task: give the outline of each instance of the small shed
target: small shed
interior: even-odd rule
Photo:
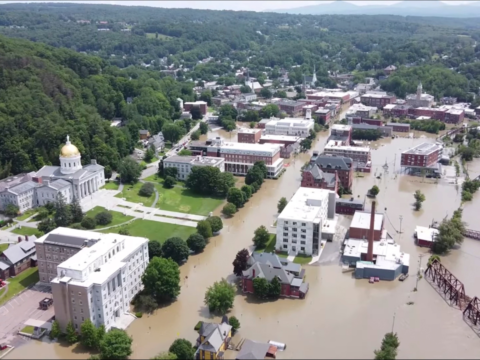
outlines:
[[[434,241],[439,232],[437,229],[431,227],[427,227],[417,226],[415,230],[415,234],[414,234],[418,246],[431,248]]]

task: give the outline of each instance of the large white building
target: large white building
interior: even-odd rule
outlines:
[[[57,277],[51,281],[53,299],[55,308],[55,317],[62,329],[66,328],[68,322],[72,322],[76,330],[80,330],[81,324],[89,318],[96,327],[104,325],[107,331],[112,327],[124,329],[134,320],[134,316],[129,313],[130,303],[136,294],[143,289],[141,278],[149,262],[148,247],[148,239],[116,234],[103,234],[94,232],[64,228],[58,228],[55,235],[73,237],[84,241],[83,248],[72,256],[57,266]]]
[[[290,200],[285,208],[279,216],[277,220],[276,239],[276,250],[286,252],[289,254],[305,254],[310,256],[318,252],[322,235],[322,229],[328,219],[333,219],[335,215],[335,206],[336,196],[335,192],[323,189],[309,188],[300,187]]]
[[[4,210],[8,204],[13,204],[19,207],[19,212],[23,212],[31,208],[44,205],[49,202],[55,202],[61,193],[68,204],[75,198],[81,199],[90,195],[96,192],[105,184],[104,167],[96,163],[96,160],[92,160],[90,165],[82,166],[81,162],[81,155],[77,147],[71,143],[67,135],[67,142],[62,148],[59,156],[60,166],[44,166],[37,173],[32,172],[26,176],[22,177],[21,181],[13,181],[10,187],[7,181],[2,183],[0,187],[0,210]]]
[[[272,118],[265,126],[265,135],[279,135],[298,136],[304,138],[309,137],[310,131],[314,129],[314,119],[292,118],[288,118],[282,119]]]
[[[181,180],[186,180],[191,171],[192,167],[197,166],[207,166],[216,167],[220,169],[220,173],[225,171],[225,159],[216,157],[204,157],[200,155],[194,156],[183,156],[175,155],[163,160],[163,164],[164,168],[174,167],[178,169],[177,178]]]
[[[366,147],[343,145],[341,141],[331,140],[326,143],[324,150],[324,153],[327,154],[347,157],[352,158],[353,161],[362,163],[367,164],[371,161],[371,152],[370,148]]]

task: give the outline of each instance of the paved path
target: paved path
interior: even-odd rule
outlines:
[[[155,199],[151,206],[153,208],[155,208],[157,203],[159,199],[159,195],[158,191],[154,186],[155,198]]]

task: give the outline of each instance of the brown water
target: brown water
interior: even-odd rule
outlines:
[[[374,349],[378,348],[385,333],[392,330],[393,316],[396,312],[394,328],[400,339],[399,358],[478,358],[480,351],[480,340],[464,322],[460,311],[450,307],[424,279],[420,281],[417,292],[413,292],[419,254],[427,254],[427,250],[415,247],[412,236],[416,225],[428,226],[434,217],[438,221],[460,205],[460,192],[452,185],[433,184],[429,181],[401,175],[395,176],[393,168],[399,169],[399,152],[426,139],[383,139],[372,153],[373,173],[354,179],[354,196],[363,198],[368,188],[375,184],[379,185],[378,209],[387,208],[386,226],[391,235],[402,245],[402,250],[411,254],[411,276],[404,282],[382,282],[372,285],[365,280],[353,280],[350,274],[342,274],[337,259],[321,262],[320,266],[306,266],[306,276],[311,288],[305,300],[283,299],[274,302],[260,303],[239,293],[231,313],[240,319],[241,329],[234,342],[247,338],[260,341],[272,340],[287,343],[287,351],[278,354],[278,358],[372,358]],[[132,359],[149,358],[167,349],[175,338],[180,337],[195,341],[196,335],[193,328],[198,321],[212,319],[203,303],[204,293],[208,286],[224,277],[233,281],[231,264],[238,250],[250,246],[254,230],[261,225],[269,226],[274,223],[276,215],[276,203],[283,196],[290,198],[300,185],[300,169],[310,156],[303,154],[293,161],[281,179],[267,181],[262,188],[234,218],[225,221],[221,235],[213,238],[204,253],[192,257],[181,269],[182,279],[188,276],[178,300],[174,304],[156,311],[154,315],[137,320],[127,330],[134,338]],[[468,296],[480,295],[480,283],[476,274],[480,273],[480,241],[466,239],[460,250],[455,250],[441,261],[465,284]],[[7,358],[85,358],[86,354],[59,345],[32,341],[12,352]],[[465,206],[464,218],[469,227],[480,230],[480,195],[476,194],[473,202]],[[420,212],[412,211],[413,193],[418,188],[427,196]],[[381,180],[375,179],[374,172],[382,172],[386,160],[389,165],[389,174],[383,174]],[[480,174],[480,162],[469,165],[470,175]],[[327,136],[325,132],[319,136],[316,149],[320,150]],[[400,224],[399,215],[403,215],[402,234],[397,234]],[[230,135],[222,132],[215,133],[228,139]],[[339,244],[331,243],[328,247],[339,248]],[[235,353],[229,351],[228,356],[234,359]],[[428,255],[423,258],[424,268]],[[412,300],[414,305],[405,305]]]

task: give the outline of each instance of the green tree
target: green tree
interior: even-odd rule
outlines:
[[[98,225],[107,225],[111,223],[113,217],[111,213],[107,211],[103,211],[95,215],[95,220]]]
[[[235,316],[231,316],[229,319],[229,325],[233,327],[232,328],[233,333],[236,333],[240,328],[240,323],[238,319]]]
[[[237,207],[234,205],[236,204],[228,203],[226,204],[225,204],[222,210],[222,213],[227,216],[233,216],[237,211]]]
[[[164,179],[164,184],[163,184],[165,188],[170,189],[174,187],[176,183],[176,179],[174,177],[170,176],[166,176],[165,181]]]
[[[194,358],[195,350],[192,345],[188,340],[184,339],[176,339],[171,345],[168,351],[171,353],[176,355],[178,359],[193,360]]]
[[[265,226],[262,225],[255,230],[253,240],[254,245],[258,248],[264,248],[268,242],[270,238],[270,235],[268,231]]]
[[[183,149],[176,154],[179,156],[190,156],[192,155],[192,151],[185,149]]]
[[[249,123],[249,127],[252,129],[254,129],[256,127],[256,123],[252,121],[252,122]]]
[[[277,104],[269,104],[262,108],[262,109],[260,112],[260,116],[265,119],[272,118],[270,117],[275,117],[279,114],[280,110]]]
[[[146,312],[147,313],[151,313],[155,311],[158,307],[158,303],[157,302],[153,296],[148,294],[146,296],[140,293],[135,297],[134,301],[135,309],[141,309],[141,310]]]
[[[156,240],[149,240],[148,245],[149,259],[152,260],[152,258],[157,257],[162,257],[162,246],[160,242]]]
[[[270,99],[272,96],[272,94],[270,90],[266,88],[262,88],[260,91],[260,95],[265,98],[268,99]]]
[[[5,214],[8,216],[13,217],[18,215],[19,213],[19,207],[16,205],[11,203],[7,205],[5,209]]]
[[[70,211],[73,223],[80,223],[83,219],[84,215],[78,198],[74,197],[72,202],[70,205]]]
[[[197,227],[196,227],[198,234],[199,234],[206,239],[208,239],[212,237],[213,235],[212,227],[210,222],[206,220],[202,220],[197,223]]]
[[[199,130],[196,131],[191,134],[191,140],[199,140],[201,134]]]
[[[173,144],[177,143],[182,137],[185,133],[185,130],[181,127],[175,124],[171,123],[166,123],[162,128],[162,132],[166,141],[170,141]]]
[[[374,197],[377,196],[380,191],[381,190],[377,187],[379,186],[374,185],[369,191],[370,195]]]
[[[142,281],[145,293],[152,296],[160,303],[175,299],[180,293],[180,271],[177,263],[171,259],[154,257],[149,263],[142,277]]]
[[[54,320],[52,324],[51,330],[49,335],[50,339],[58,339],[60,336],[62,332],[59,324],[58,321]]]
[[[81,328],[81,334],[80,341],[83,346],[88,349],[96,349],[99,347],[99,343],[97,335],[97,330],[95,326],[91,321],[90,319],[87,319],[82,323]]]
[[[108,166],[105,166],[104,171],[104,176],[106,180],[110,180],[112,176],[112,169],[110,165],[106,165]]]
[[[463,241],[463,234],[465,231],[465,226],[461,219],[462,214],[461,210],[456,210],[452,218],[448,220],[444,219],[440,224],[438,228],[438,233],[433,244],[432,249],[435,254],[445,254],[457,244],[461,244]]]
[[[189,248],[195,253],[199,253],[204,250],[204,249],[206,245],[206,241],[204,237],[200,234],[198,233],[194,233],[196,234],[192,234],[188,237],[186,242]]]
[[[77,342],[78,342],[78,336],[76,332],[72,322],[71,321],[67,323],[66,330],[66,339],[69,344],[73,344]]]
[[[207,134],[208,132],[208,124],[204,122],[201,122],[199,128],[201,134]]]
[[[253,191],[250,185],[243,185],[241,188],[241,190],[244,195],[244,199],[247,200],[252,196],[253,192]]]
[[[117,329],[113,329],[106,333],[100,345],[100,355],[103,360],[110,360],[127,359],[132,353],[131,344],[132,346],[132,339],[125,331]]]
[[[374,350],[375,358],[377,360],[394,360],[397,355],[397,350],[400,344],[397,335],[394,333],[387,333],[384,337],[382,341],[381,350]]]
[[[281,293],[281,288],[282,286],[280,280],[275,276],[271,281],[269,284],[268,290],[268,294],[269,298],[273,299],[277,299],[280,297]]]
[[[224,279],[220,280],[222,281],[216,282],[212,286],[208,288],[205,294],[205,303],[208,307],[210,312],[217,312],[221,314],[224,314],[232,308],[236,291],[235,286],[229,283]]]
[[[191,116],[192,114],[192,119],[195,120],[203,119],[202,118],[203,116],[201,110],[199,106],[192,106],[191,110],[190,111]]]
[[[430,265],[436,260],[436,261],[441,262],[441,260],[440,256],[439,256],[435,254],[429,257],[427,265],[429,266]]]
[[[175,179],[177,178],[178,174],[178,169],[175,167],[165,167],[163,171],[163,175],[165,178],[169,176],[174,178]]]
[[[85,217],[84,217],[81,223],[81,226],[86,229],[91,230],[91,229],[95,229],[96,225],[96,223],[95,219],[87,216]]]
[[[178,237],[173,237],[166,240],[162,247],[162,253],[165,258],[170,258],[178,263],[188,260],[189,254],[190,253],[189,248],[186,242],[182,239]]]
[[[149,148],[145,151],[143,160],[147,163],[149,163],[154,159],[155,153],[151,148]]]
[[[233,187],[228,190],[227,196],[227,200],[228,202],[233,204],[238,208],[243,207],[245,200],[244,196],[241,190],[237,188]]]
[[[142,169],[138,163],[134,159],[130,157],[126,157],[120,161],[118,172],[123,183],[135,184],[138,180],[142,173]]]
[[[262,172],[264,180],[266,177],[267,179],[268,170],[266,165],[264,161],[256,161],[253,167],[260,170]]]
[[[140,196],[147,197],[151,197],[154,192],[154,184],[149,182],[144,182],[146,183],[143,183],[138,193]]]
[[[250,254],[247,249],[243,249],[239,251],[235,257],[235,259],[232,264],[233,266],[233,273],[237,276],[242,276],[242,274],[248,267],[248,259],[250,259]]]
[[[69,226],[72,222],[72,216],[70,211],[70,207],[67,205],[63,196],[60,192],[57,197],[57,200],[55,204],[55,211],[54,220],[57,227],[65,227]]]
[[[258,185],[262,184],[265,178],[263,171],[258,167],[253,166],[253,167],[248,170],[245,179],[245,183],[248,185],[253,185],[253,183],[257,183]]]
[[[304,138],[300,143],[300,146],[302,151],[306,151],[310,149],[311,149],[312,145],[312,140],[308,138]]]
[[[419,211],[421,207],[423,202],[426,200],[425,196],[420,190],[416,190],[414,194],[415,202],[415,210]]]
[[[277,209],[278,213],[281,213],[284,209],[287,206],[288,202],[285,197],[282,197],[279,201],[277,205]]]
[[[269,285],[268,281],[264,278],[257,277],[253,279],[253,288],[255,296],[256,296],[261,299],[265,299],[268,298],[269,290]]]
[[[252,91],[252,90],[249,86],[245,85],[241,86],[240,89],[241,93],[251,93]]]
[[[165,352],[161,353],[150,359],[153,360],[177,360],[178,358],[176,355],[176,354],[169,352]]]
[[[220,217],[218,216],[210,216],[205,220],[210,223],[212,233],[217,233],[221,230],[223,229],[223,223]]]
[[[53,230],[57,227],[54,220],[50,218],[45,218],[47,219],[42,220],[37,226],[38,231],[42,232],[42,233],[46,234]]]

